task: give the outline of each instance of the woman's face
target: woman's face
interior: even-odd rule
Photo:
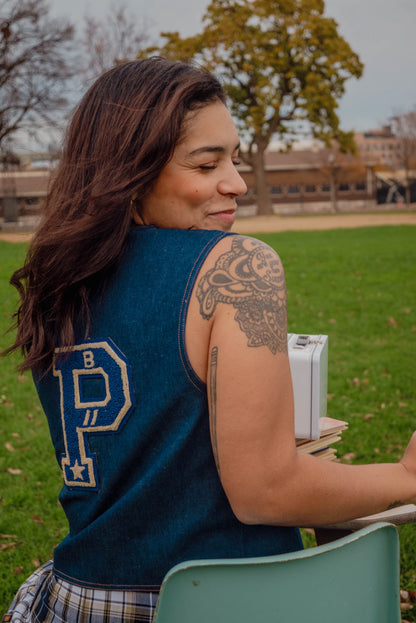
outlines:
[[[239,140],[235,125],[227,108],[220,102],[215,102],[188,114],[185,120],[186,130],[184,138],[177,146],[171,159],[162,170],[151,192],[141,203],[140,216],[136,219],[138,223],[165,228],[221,230],[229,231],[234,223],[237,205],[236,198],[246,192],[247,186],[237,171]]]

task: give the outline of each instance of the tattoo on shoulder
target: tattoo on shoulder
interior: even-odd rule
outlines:
[[[253,347],[267,346],[273,354],[277,352],[287,352],[287,328],[286,289],[283,268],[277,255],[266,244],[254,239],[237,236],[233,238],[231,250],[222,254],[217,260],[215,266],[204,274],[198,283],[196,293],[200,306],[200,313],[204,319],[210,319],[219,302],[231,305],[236,309],[235,319],[238,323],[241,330],[248,337],[248,346]]]

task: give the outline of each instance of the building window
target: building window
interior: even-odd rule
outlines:
[[[288,193],[291,194],[298,194],[300,191],[300,187],[297,185],[289,185],[288,189]]]
[[[355,185],[355,190],[360,191],[365,191],[366,189],[366,183],[364,182],[356,182]]]
[[[330,188],[330,184],[323,184],[321,187],[322,192],[330,192],[331,186]]]
[[[339,190],[342,191],[349,191],[350,189],[350,188],[349,184],[344,182],[339,184]]]
[[[271,193],[275,195],[280,194],[282,194],[283,191],[281,186],[272,186],[271,191]]]
[[[316,192],[316,185],[306,185],[305,188],[305,192],[308,193],[312,193]]]

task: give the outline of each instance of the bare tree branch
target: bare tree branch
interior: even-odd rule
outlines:
[[[20,129],[40,127],[45,121],[52,124],[67,103],[62,94],[64,86],[74,72],[74,65],[70,63],[70,44],[73,38],[73,26],[65,20],[50,18],[47,0],[2,0],[0,4],[0,151],[4,141]]]
[[[135,15],[127,10],[126,4],[113,2],[110,6],[110,11],[104,19],[99,19],[88,16],[85,19],[84,31],[80,43],[83,53],[83,61],[81,68],[83,83],[86,84],[95,79],[102,73],[117,64],[137,58],[138,53],[145,45],[149,45],[149,29],[147,24]]]

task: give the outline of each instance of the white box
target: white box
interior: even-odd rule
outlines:
[[[319,439],[319,417],[327,415],[328,357],[328,335],[288,334],[288,352],[293,386],[295,414],[295,435],[297,439]]]

